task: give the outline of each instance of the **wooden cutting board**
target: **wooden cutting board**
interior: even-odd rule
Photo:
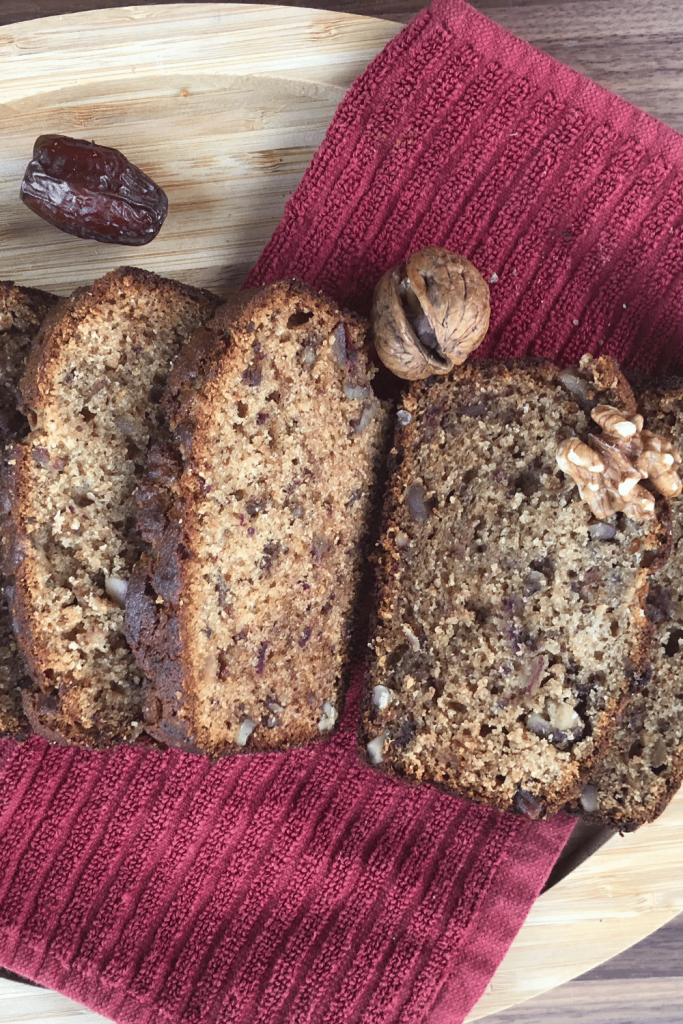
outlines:
[[[381,20],[320,11],[249,5],[189,5],[129,8],[42,19],[0,28],[0,276],[63,294],[126,262],[226,294],[241,283],[280,220],[286,199],[298,183],[348,86],[402,26]],[[90,139],[120,150],[162,186],[169,196],[169,215],[160,235],[146,247],[121,247],[74,239],[54,230],[29,211],[18,199],[19,187],[37,136],[48,131]]]
[[[374,19],[315,10],[249,5],[185,4],[97,11],[0,27],[0,277],[66,294],[120,264],[129,262],[226,295],[240,285],[279,221],[287,197],[295,189],[348,86],[402,26]],[[683,909],[683,876],[680,851],[683,840],[683,794],[656,823],[630,836],[615,837],[539,899],[470,1021],[515,1004],[583,973],[660,927]],[[169,217],[159,237],[145,248],[124,248],[73,239],[52,229],[22,206],[17,191],[36,136],[49,131],[89,138],[120,149],[166,189],[170,202]],[[26,1003],[20,1012],[13,983],[0,980],[0,1024],[26,1019]],[[49,1012],[72,1016],[74,1003],[31,989],[31,1000],[49,1000]],[[81,1012],[82,1024],[102,1018]]]

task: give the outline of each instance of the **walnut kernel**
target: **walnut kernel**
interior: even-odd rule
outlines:
[[[683,484],[677,473],[682,460],[679,452],[664,438],[645,429],[641,414],[625,415],[620,409],[607,405],[595,405],[590,414],[595,423],[602,428],[602,434],[590,435],[585,444],[577,438],[567,439],[560,444],[556,458],[560,469],[572,478],[578,486],[581,497],[597,518],[604,519],[619,511],[637,520],[652,519],[655,514],[655,500],[650,492],[639,483],[646,478],[658,492],[668,498],[681,495]]]

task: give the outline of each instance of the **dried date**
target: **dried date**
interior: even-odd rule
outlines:
[[[20,191],[21,200],[34,212],[54,226],[71,235],[102,242],[137,246],[149,243],[158,233],[166,218],[168,207],[167,196],[161,188],[117,150],[84,140],[53,134],[39,136],[34,145],[33,158],[27,167]]]

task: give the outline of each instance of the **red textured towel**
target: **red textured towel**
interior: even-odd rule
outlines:
[[[0,964],[64,992],[123,1024],[459,1024],[482,992],[521,924],[572,828],[566,816],[536,825],[429,790],[404,787],[361,764],[356,751],[354,711],[360,680],[357,675],[340,733],[328,742],[287,754],[243,756],[211,766],[201,757],[120,748],[106,754],[0,741]],[[505,33],[459,0],[438,0],[384,50],[351,89],[249,284],[295,274],[363,310],[380,271],[422,243],[442,244],[468,255],[492,280],[492,330],[479,355],[540,353],[568,361],[584,351],[607,351],[644,370],[680,371],[683,322],[683,144],[676,134]]]

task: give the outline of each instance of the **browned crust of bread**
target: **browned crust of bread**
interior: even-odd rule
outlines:
[[[21,462],[28,454],[23,446],[17,444],[8,450],[8,459],[2,482],[6,513],[3,523],[3,559],[2,570],[7,581],[6,587],[15,634],[28,638],[32,636],[31,617],[26,614],[23,589],[16,586],[17,575],[21,570],[29,542],[26,536],[19,530],[14,511],[21,489]],[[32,679],[37,680],[43,675],[39,662],[32,656],[31,648],[22,646],[22,654]]]
[[[362,317],[346,309],[341,309],[322,292],[314,291],[297,279],[289,279],[239,293],[218,309],[212,321],[196,332],[180,354],[169,377],[163,400],[177,439],[182,449],[189,448],[193,443],[201,385],[209,382],[215,373],[217,363],[231,347],[232,339],[240,335],[251,335],[254,330],[254,317],[266,306],[278,307],[314,301],[319,309],[331,316],[343,316],[345,322],[359,337],[365,333],[366,325]]]
[[[144,673],[142,710],[147,732],[159,741],[189,752],[201,752],[189,736],[189,722],[178,714],[183,706],[183,648],[180,638],[178,604],[182,590],[182,527],[172,518],[174,490],[183,468],[179,453],[172,445],[154,446],[149,455],[145,475],[138,489],[139,527],[144,538],[154,549],[156,557],[143,556],[136,565],[129,581],[126,604],[126,636]],[[200,329],[197,333],[205,336],[208,332]]]
[[[2,450],[0,467],[0,563],[7,545],[6,523],[8,504],[12,493],[13,463],[14,444],[28,431],[28,423],[18,409],[17,387],[25,366],[25,359],[42,322],[59,301],[57,297],[39,289],[21,287],[10,281],[0,281],[0,446]],[[3,575],[0,585],[0,735],[10,735],[22,740],[28,735],[29,726],[22,708],[22,691],[31,685],[26,668],[18,653],[11,620],[7,582]]]
[[[648,683],[651,673],[649,654],[653,630],[650,621],[640,617],[634,627],[629,662],[620,694],[610,701],[602,718],[602,738],[581,770],[568,778],[565,786],[548,795],[543,802],[532,800],[529,809],[513,802],[483,799],[504,810],[525,812],[530,809],[533,816],[555,813],[574,795],[578,793],[589,776],[592,765],[602,757],[609,743],[611,731],[610,720],[628,704],[632,694]],[[409,460],[411,451],[423,441],[424,432],[414,419],[403,427],[398,426],[391,456],[392,476],[384,501],[384,530],[377,557],[378,570],[375,594],[374,633],[381,631],[383,621],[391,622],[395,614],[396,594],[392,581],[399,567],[394,537],[387,537],[387,530],[409,484],[413,469]],[[638,578],[634,611],[638,614],[644,605],[650,574],[665,561],[670,543],[670,519],[668,503],[657,501],[657,516],[642,538],[643,554]],[[635,399],[627,382],[615,362],[607,356],[593,362],[593,380],[603,402],[616,405],[632,414],[636,411]],[[473,362],[462,369],[463,376],[507,373],[510,386],[516,386],[516,371],[523,368],[556,380],[558,368],[545,360],[524,359],[501,364]],[[372,701],[372,686],[383,681],[375,664],[371,669],[362,695],[359,728],[359,741],[364,757],[368,760],[367,743],[381,731],[371,723],[378,717]],[[404,770],[399,758],[386,758],[374,768],[392,777],[397,775],[410,784],[421,784]],[[454,791],[475,801],[482,801],[482,795],[474,788],[460,787]],[[452,785],[425,777],[425,781],[445,791],[453,791]],[[436,382],[412,386],[411,391],[438,386]]]
[[[62,346],[68,342],[71,331],[92,305],[109,294],[116,281],[124,278],[139,288],[163,287],[167,280],[154,273],[135,267],[123,266],[95,281],[91,286],[77,289],[70,298],[59,303],[44,321],[28,357],[25,370],[20,383],[20,391],[24,407],[29,411],[39,406],[43,398],[45,387]],[[209,300],[216,308],[220,300],[209,292],[189,285],[172,282],[179,291],[198,302]]]
[[[138,490],[141,532],[154,551],[155,558],[143,558],[136,567],[129,585],[126,613],[128,639],[146,676],[143,701],[147,731],[159,740],[192,752],[200,748],[212,756],[244,752],[244,747],[226,739],[210,750],[196,738],[191,722],[195,709],[184,684],[194,670],[195,651],[184,639],[181,606],[191,584],[191,571],[197,541],[187,524],[187,479],[202,472],[205,396],[223,365],[233,365],[236,375],[248,372],[249,354],[255,342],[255,322],[267,309],[292,311],[301,304],[344,324],[359,350],[366,323],[297,280],[287,280],[236,297],[218,311],[212,322],[199,329],[183,350],[170,375],[163,401],[173,429],[175,448],[159,446],[149,455],[147,471]],[[322,733],[313,736],[306,722],[301,727],[289,726],[286,738],[259,740],[264,746],[290,747],[324,738]],[[343,640],[343,683],[336,695],[336,712],[341,713],[351,650],[349,634]],[[356,556],[349,561],[349,579],[358,571]]]

